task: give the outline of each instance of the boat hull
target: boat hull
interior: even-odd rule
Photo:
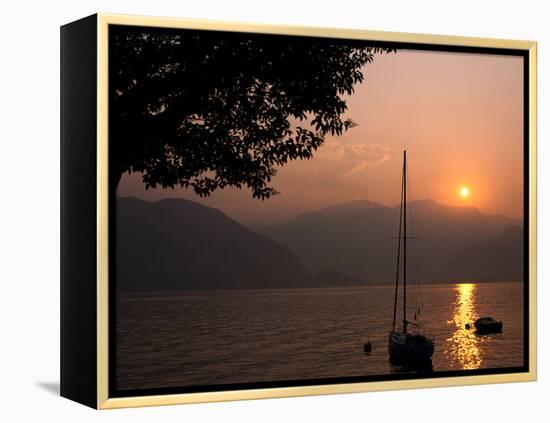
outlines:
[[[495,321],[487,322],[482,322],[476,321],[474,324],[476,331],[477,334],[483,335],[502,332],[502,326],[503,328],[502,322]]]
[[[390,362],[394,364],[419,365],[423,365],[431,363],[431,359],[434,351],[434,344],[432,340],[422,335],[418,335],[398,333],[390,333],[388,350],[390,358]]]

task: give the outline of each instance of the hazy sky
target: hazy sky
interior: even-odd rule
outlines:
[[[116,195],[125,196],[130,195],[152,200],[169,197],[182,197],[220,209],[238,221],[248,224],[262,224],[283,222],[303,212],[359,199],[368,199],[392,206],[399,202],[402,152],[406,145],[409,165],[410,196],[412,200],[429,198],[444,204],[475,206],[484,212],[522,217],[523,195],[523,62],[521,57],[407,50],[400,50],[395,54],[376,56],[374,63],[364,67],[365,80],[348,99],[348,114],[358,125],[340,137],[329,137],[311,160],[291,162],[280,169],[272,184],[281,194],[264,201],[252,199],[249,190],[226,189],[215,191],[210,198],[202,199],[189,190],[145,190],[138,175],[124,175]],[[470,188],[470,196],[466,199],[459,197],[458,190],[463,184]]]

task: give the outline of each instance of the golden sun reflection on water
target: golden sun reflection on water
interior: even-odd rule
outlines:
[[[469,330],[465,328],[466,323],[472,324],[478,317],[476,309],[476,284],[465,283],[463,284],[458,284],[455,289],[456,295],[454,303],[455,306],[453,318],[447,323],[455,326],[455,330],[451,336],[447,339],[447,347],[445,354],[452,360],[453,365],[457,365],[462,369],[467,370],[479,368],[482,362],[480,351],[478,344],[479,341],[474,332],[473,328]]]

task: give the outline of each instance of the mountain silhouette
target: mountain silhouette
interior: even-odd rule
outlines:
[[[457,270],[458,279],[466,280],[489,281],[500,280],[510,280],[517,281],[523,279],[523,266],[517,265],[523,262],[523,229],[519,226],[512,226],[504,229],[494,238],[469,245],[460,250],[450,262],[449,267]]]
[[[397,233],[399,209],[364,200],[334,206],[300,215],[286,223],[258,229],[261,233],[254,232],[228,217],[219,210],[182,199],[168,199],[150,202],[128,197],[116,199],[116,253],[115,268],[117,289],[122,292],[139,292],[211,289],[241,289],[351,286],[390,282],[394,281],[397,240],[391,237]],[[498,215],[487,215],[472,207],[451,207],[427,200],[408,203],[408,235],[420,237],[408,242],[408,274],[410,279],[424,282],[495,281],[523,280],[523,231],[520,220]]]
[[[309,219],[324,218],[332,216],[337,217],[341,216],[346,213],[382,207],[384,207],[379,203],[367,200],[357,200],[351,202],[330,206],[322,209],[318,211],[307,212],[300,215],[295,219]]]
[[[265,236],[251,231],[228,217],[218,210],[182,199],[167,199],[156,202],[149,202],[133,198],[116,198],[116,255],[115,266],[117,291],[126,292],[140,292],[209,289],[310,287],[314,285],[314,281],[295,254],[288,248]]]
[[[407,247],[409,260],[408,268],[409,276],[424,281],[442,282],[447,281],[455,282],[460,279],[495,281],[521,280],[523,265],[522,242],[516,238],[522,221],[504,216],[484,214],[474,207],[455,207],[443,205],[431,200],[422,200],[408,203],[408,235],[421,238],[409,241]],[[368,201],[356,201],[300,215],[284,224],[261,228],[261,232],[293,250],[311,273],[316,275],[325,272],[345,272],[367,283],[389,282],[394,280],[397,240],[390,238],[398,234],[399,208],[385,206]],[[506,229],[513,226],[517,229]]]
[[[336,271],[322,271],[314,276],[316,286],[321,287],[349,286],[358,286],[365,285],[365,282],[351,275],[344,272]]]

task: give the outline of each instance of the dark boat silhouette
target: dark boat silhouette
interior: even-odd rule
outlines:
[[[431,360],[434,350],[434,340],[424,335],[421,330],[421,324],[417,317],[420,311],[418,307],[414,314],[414,320],[408,320],[407,314],[407,240],[417,238],[407,236],[407,163],[406,150],[403,153],[403,166],[401,195],[399,229],[397,255],[397,262],[392,329],[389,335],[389,339],[388,350],[391,364],[404,365],[408,367],[431,367]],[[401,258],[402,256],[403,279],[403,314],[402,325],[399,329],[396,325],[399,281],[401,265]],[[412,330],[408,328],[412,326]]]
[[[498,333],[502,332],[502,328],[503,326],[501,321],[497,321],[490,317],[483,317],[478,319],[473,323],[476,329],[476,333],[481,335],[494,333]]]

